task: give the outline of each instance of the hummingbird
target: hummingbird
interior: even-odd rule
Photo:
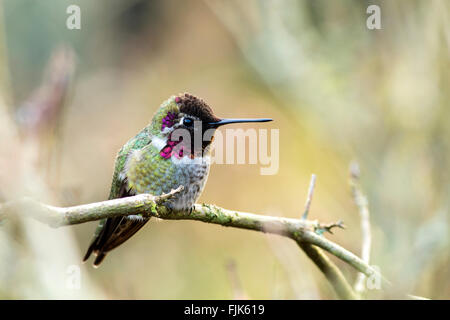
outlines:
[[[182,190],[163,204],[170,209],[190,211],[203,190],[209,174],[210,164],[210,147],[214,137],[215,130],[220,126],[234,123],[257,122],[267,122],[273,119],[222,119],[216,116],[208,104],[203,100],[188,93],[173,96],[163,102],[148,125],[126,143],[119,151],[116,158],[109,199],[122,198],[144,193],[148,193],[156,196],[167,193],[183,185]],[[131,237],[149,221],[150,217],[139,215],[131,215],[122,217],[107,218],[100,221],[97,227],[90,245],[84,257],[83,262],[87,260],[93,252],[96,256],[92,266],[98,267],[108,252],[119,246]],[[201,143],[194,143],[198,133],[202,138]],[[210,139],[203,139],[204,135],[209,129]]]

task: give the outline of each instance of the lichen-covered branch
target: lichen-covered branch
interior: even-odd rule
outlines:
[[[293,239],[299,243],[308,243],[319,247],[348,263],[368,276],[376,274],[378,272],[352,253],[315,232],[323,226],[316,221],[268,216],[225,209],[214,205],[204,204],[195,204],[191,212],[173,211],[164,206],[164,201],[181,189],[177,189],[168,194],[161,196],[154,196],[147,194],[141,194],[136,196],[71,207],[56,207],[44,204],[28,199],[13,201],[0,205],[0,219],[5,216],[23,215],[30,216],[53,227],[77,224],[118,216],[134,215],[138,214],[171,220],[194,220],[231,227],[277,234]]]

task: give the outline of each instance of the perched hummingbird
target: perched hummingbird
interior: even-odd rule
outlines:
[[[272,119],[221,119],[215,116],[211,108],[202,100],[192,95],[187,93],[174,96],[163,102],[153,117],[152,122],[123,146],[117,155],[109,199],[121,198],[143,193],[148,193],[154,195],[160,195],[182,186],[183,190],[171,199],[166,201],[165,205],[174,210],[189,210],[201,194],[209,173],[210,163],[210,146],[215,128],[226,124],[248,122],[266,122]],[[86,261],[92,253],[97,254],[94,263],[95,268],[102,262],[107,253],[127,240],[146,224],[150,218],[139,215],[132,215],[123,217],[109,218],[101,220],[95,232],[94,237],[83,260]],[[198,133],[203,134],[208,130],[212,130],[211,139],[202,139],[201,143],[194,143]],[[173,137],[181,130],[189,135],[191,139],[184,139],[182,135],[177,139]]]

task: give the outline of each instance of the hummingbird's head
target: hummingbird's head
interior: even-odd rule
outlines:
[[[190,140],[183,150],[189,148],[191,157],[204,154],[212,142],[215,129],[225,124],[251,122],[264,122],[271,121],[271,119],[222,119],[216,116],[208,104],[203,100],[188,93],[184,93],[177,96],[173,96],[164,102],[160,107],[154,116],[151,125],[151,134],[164,142],[159,144],[161,156],[167,159],[172,157],[175,146],[183,141]],[[183,157],[187,153],[178,147],[176,157]],[[201,138],[201,143],[195,144],[194,142],[196,138]],[[210,138],[204,139],[207,130]],[[187,135],[191,139],[182,139]]]

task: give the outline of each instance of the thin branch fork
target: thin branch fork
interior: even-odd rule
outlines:
[[[345,299],[350,299],[354,300],[359,298],[355,293],[343,274],[335,264],[318,248],[309,243],[302,241],[298,241],[298,244],[304,252],[316,265],[322,272],[334,289],[340,298]],[[304,212],[302,216],[302,221],[306,221],[308,215],[310,210],[313,195],[316,181],[316,175],[312,174]],[[343,224],[340,222],[327,225],[323,225],[315,229],[316,233],[322,234],[326,231],[332,233],[331,229],[337,226],[343,228]]]

